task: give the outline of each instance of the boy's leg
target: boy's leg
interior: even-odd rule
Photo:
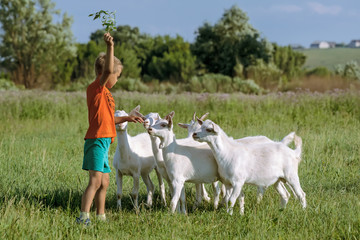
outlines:
[[[89,170],[89,183],[84,193],[83,192],[81,207],[81,212],[90,212],[91,205],[94,199],[94,197],[99,188],[101,187],[102,183],[102,179],[103,173],[98,171]]]
[[[97,210],[97,215],[103,215],[105,212],[105,201],[107,189],[109,185],[109,173],[103,173],[102,175],[101,184],[100,188],[97,191],[95,197],[95,203]]]

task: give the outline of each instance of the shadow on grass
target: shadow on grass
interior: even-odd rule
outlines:
[[[49,190],[42,192],[33,192],[25,188],[15,188],[5,193],[0,195],[0,205],[4,205],[10,200],[12,200],[14,205],[21,203],[37,206],[42,206],[46,208],[59,208],[70,211],[79,211],[80,209],[83,190],[63,189],[64,188],[59,189]],[[106,209],[110,210],[115,211],[119,210],[117,206],[117,198],[116,194],[109,194],[108,192],[106,199]],[[152,211],[165,211],[168,209],[161,203],[161,199],[159,194],[155,192],[153,199]],[[124,195],[122,199],[122,210],[130,212],[131,210],[136,212],[130,195]],[[146,201],[147,197],[146,194],[139,194],[139,206],[140,212],[142,208],[151,209],[146,205]],[[93,203],[92,211],[95,207]],[[169,199],[168,202],[169,205]]]
[[[146,194],[139,194],[138,201],[139,207],[139,211],[142,211],[142,209],[147,209],[147,210],[151,209],[153,211],[166,211],[168,207],[165,207],[161,201],[161,197],[160,196],[156,191],[153,196],[153,202],[152,207],[150,207],[146,204],[147,196]],[[121,200],[122,209],[120,210],[128,212],[132,211],[136,212],[135,206],[130,194],[124,194]],[[106,209],[114,211],[119,211],[118,207],[117,206],[117,194],[107,195],[106,208]],[[170,203],[170,199],[168,197],[167,201],[167,205],[171,204]]]
[[[4,203],[10,200],[14,201],[14,204],[17,204],[21,202],[27,204],[38,206],[43,206],[46,208],[59,208],[71,210],[79,209],[81,202],[82,192],[78,191],[75,191],[71,189],[58,189],[50,190],[42,192],[33,192],[25,188],[16,188],[11,191],[5,194],[0,197],[0,202]]]
[[[44,208],[55,209],[61,209],[65,211],[77,212],[80,211],[83,190],[67,188],[56,188],[48,190],[36,190],[34,191],[26,187],[21,188],[17,187],[10,188],[6,193],[0,194],[0,206],[6,206],[10,199],[15,206],[20,203],[22,204]],[[154,192],[153,199],[153,205],[150,207],[146,204],[147,196],[145,192],[140,192],[139,197],[139,208],[136,210],[129,193],[124,193],[122,200],[122,207],[121,211],[126,212],[133,212],[134,214],[138,214],[142,212],[170,212],[169,206],[171,198],[168,192],[166,197],[167,203],[166,208],[161,201],[161,197],[158,190]],[[201,204],[195,208],[195,192],[193,188],[187,187],[185,191],[186,199],[186,210],[189,215],[207,211],[225,211],[225,205],[220,204],[218,209],[215,210],[213,202],[213,198],[211,198],[210,202],[206,202],[203,200]],[[112,191],[107,193],[106,202],[106,210],[108,211],[115,212],[120,211],[117,206],[117,195]],[[246,209],[256,209],[258,205],[255,202],[256,194],[250,191],[246,191],[247,194]],[[337,186],[342,189],[353,190],[355,186],[358,186],[358,183],[352,183],[347,186]],[[91,211],[95,211],[95,207],[93,203]],[[212,196],[212,192],[210,190],[208,195]],[[238,203],[235,207],[238,212]]]

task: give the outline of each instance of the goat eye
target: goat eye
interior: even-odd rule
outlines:
[[[168,125],[164,124],[161,124],[161,127],[166,127]]]
[[[206,129],[207,132],[212,132],[212,129]]]

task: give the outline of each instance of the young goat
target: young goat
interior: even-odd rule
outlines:
[[[237,199],[242,192],[242,188],[245,183],[253,184],[264,189],[272,185],[279,186],[280,181],[286,181],[292,188],[302,204],[303,208],[306,208],[306,203],[305,194],[301,188],[298,173],[298,165],[302,159],[300,159],[302,142],[301,138],[295,135],[294,139],[296,147],[294,151],[282,143],[273,142],[258,144],[246,144],[240,143],[228,137],[222,129],[210,120],[203,121],[198,119],[201,129],[193,134],[193,138],[198,141],[208,143],[216,159],[218,166],[220,176],[227,189],[232,189],[231,195],[226,196],[227,211],[232,214],[234,205]],[[230,199],[230,208],[227,206]],[[240,206],[240,211],[244,210]]]
[[[273,141],[265,136],[250,136],[239,139],[234,140],[244,144],[257,144],[273,142]],[[196,119],[196,112],[194,112],[192,119],[189,124],[178,123],[179,126],[188,130],[188,137],[192,137],[193,133],[200,130],[201,126]],[[284,182],[280,182],[275,188],[279,194],[281,199],[281,208],[285,208],[288,201],[290,197],[290,195],[283,183]],[[294,139],[295,134],[296,133],[292,132],[284,137],[280,142],[288,146]],[[257,191],[257,200],[258,204],[262,200],[265,190],[262,186],[258,186]],[[240,207],[242,214],[244,211],[244,195],[245,194],[241,193],[240,203]],[[205,113],[200,119],[202,122],[207,117],[209,113]],[[222,192],[225,197],[225,185],[223,183],[222,188]],[[224,198],[222,204],[226,203]],[[231,191],[228,191],[228,194],[231,194]]]
[[[116,125],[117,137],[118,141],[113,161],[113,165],[116,170],[117,194],[118,199],[117,202],[119,208],[121,209],[122,187],[122,181],[123,175],[128,175],[133,177],[133,189],[131,194],[136,208],[138,207],[139,177],[141,176],[147,188],[147,203],[150,207],[152,204],[152,199],[154,191],[154,186],[149,176],[150,172],[155,169],[159,183],[162,201],[166,206],[165,193],[165,187],[155,161],[151,147],[151,143],[147,133],[142,133],[133,137],[127,134],[127,122],[125,122],[120,124]],[[130,112],[130,115],[139,115],[140,106],[138,106]],[[114,116],[128,116],[127,112],[117,110]]]
[[[173,129],[173,122],[172,120],[175,113],[172,112],[163,119],[158,120],[155,125],[148,128],[148,133],[159,138],[160,142],[159,148],[162,149],[162,153],[166,167],[167,173],[171,182],[173,192],[170,206],[171,208],[171,212],[175,212],[176,207],[180,198],[181,209],[183,213],[186,213],[185,204],[185,195],[184,182],[190,182],[198,184],[205,183],[213,183],[219,179],[217,165],[211,150],[206,145],[200,146],[178,144],[172,129]],[[217,206],[219,199],[220,189],[214,189],[215,195],[214,205]]]
[[[159,149],[160,140],[157,137],[146,134],[151,137],[150,138],[152,151],[157,165],[158,170],[162,177],[163,178],[165,179],[169,186],[170,193],[172,196],[173,191],[170,179],[167,173],[166,166],[163,158],[161,149]],[[150,113],[143,117],[144,119],[144,127],[147,131],[149,127],[150,127],[154,125],[157,121],[161,119],[161,118],[158,113]]]
[[[170,190],[172,196],[173,191],[171,181],[168,175],[165,164],[161,149],[159,149],[160,142],[160,138],[150,135],[151,140],[153,153],[158,167],[158,169],[162,176],[168,183]],[[210,199],[204,186],[204,184],[195,184],[196,188],[196,198],[195,207],[199,205],[203,199],[209,203]],[[157,113],[148,113],[144,118],[144,126],[147,130],[161,119],[160,115]],[[190,132],[187,138],[176,140],[181,144],[185,144],[202,145],[192,139],[192,132]],[[212,183],[215,185],[212,187],[217,188],[218,183]],[[215,208],[217,208],[217,204],[215,202]]]

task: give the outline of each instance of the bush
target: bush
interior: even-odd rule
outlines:
[[[220,74],[212,74],[212,76],[215,81],[217,85],[216,92],[224,92],[229,93],[233,92],[232,85],[232,78],[228,76]]]
[[[0,78],[0,90],[16,90],[18,89],[14,83],[15,82],[13,82],[10,80],[4,78]]]
[[[244,76],[244,66],[242,64],[238,63],[234,66],[234,76],[237,77],[243,78]]]
[[[153,91],[158,93],[167,94],[173,94],[178,92],[178,90],[177,86],[172,84],[168,82],[163,82],[159,84],[157,89],[154,89]]]
[[[282,82],[282,72],[275,64],[271,63],[267,64],[261,59],[260,59],[258,60],[257,60],[255,65],[253,65],[249,66],[246,70],[248,80],[249,79],[253,79],[255,80],[257,84],[264,88],[277,88]]]
[[[200,76],[200,80],[202,84],[202,86],[205,91],[206,92],[213,93],[217,92],[217,83],[213,75],[214,74],[207,74],[201,77]]]
[[[87,87],[96,79],[89,77],[82,77],[78,79],[77,80],[77,81],[67,84],[58,84],[55,86],[55,90],[62,91],[72,92],[79,91],[86,91]]]
[[[192,77],[189,81],[186,88],[185,89],[192,92],[198,92],[196,93],[205,92],[213,93],[218,92],[224,92],[229,93],[233,92],[232,85],[232,79],[228,76],[220,74],[206,74],[200,77],[196,76]]]
[[[204,90],[203,89],[202,83],[200,78],[196,76],[193,76],[189,81],[189,82],[186,88],[187,91],[192,92],[200,93]]]
[[[327,77],[331,76],[331,72],[328,68],[320,66],[321,67],[317,67],[307,71],[306,74],[308,76],[314,76],[323,77]]]
[[[219,74],[207,74],[202,76],[195,76],[190,79],[189,82],[184,89],[187,91],[200,93],[203,92],[207,92],[211,93],[220,92],[227,93],[240,92],[254,94],[259,94],[263,92],[263,89],[252,80],[243,80],[239,77],[231,78],[227,76]]]
[[[125,78],[120,80],[119,81],[114,87],[114,89],[118,89],[120,88],[127,91],[133,91],[144,92],[148,92],[150,88],[139,79],[131,78]]]
[[[344,65],[342,65],[340,64],[335,67],[335,74],[336,74],[344,78],[352,80],[360,80],[360,68],[357,62],[356,61],[353,61],[349,62]]]
[[[234,91],[242,92],[248,94],[259,94],[263,92],[263,89],[252,80],[251,79],[245,80],[240,79],[242,78],[236,77],[233,80],[233,87]]]
[[[157,79],[153,79],[149,82],[145,83],[137,78],[121,78],[118,82],[112,89],[115,90],[122,90],[131,92],[154,93],[172,94],[177,93],[181,93],[186,91],[190,92],[201,93],[205,92],[212,93],[220,92],[225,93],[241,92],[245,93],[256,94],[262,93],[263,89],[252,80],[243,80],[237,76],[233,79],[227,76],[220,74],[206,74],[202,76],[194,76],[189,79],[188,83],[179,83],[175,84],[170,82],[161,82]],[[87,86],[95,79],[86,78],[82,78],[73,83],[65,85],[58,84],[55,89],[59,91],[65,91],[69,92],[78,91],[86,91]]]

